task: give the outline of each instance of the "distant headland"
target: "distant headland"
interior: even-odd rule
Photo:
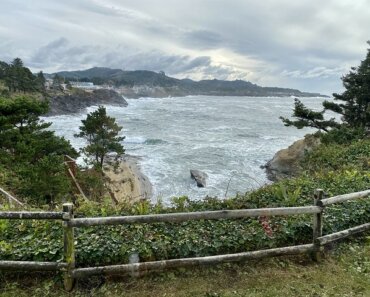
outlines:
[[[162,71],[158,72],[143,70],[127,71],[102,67],[95,67],[86,70],[70,71],[63,71],[51,74],[46,74],[46,77],[52,78],[56,75],[64,78],[64,80],[73,83],[77,82],[87,89],[90,88],[108,88],[113,89],[126,98],[154,97],[152,98],[175,97],[194,95],[225,96],[247,96],[266,97],[270,96],[279,97],[293,96],[302,97],[329,97],[318,93],[303,92],[296,89],[273,87],[262,87],[247,81],[240,80],[228,81],[215,79],[196,81],[189,79],[178,79],[168,76]]]

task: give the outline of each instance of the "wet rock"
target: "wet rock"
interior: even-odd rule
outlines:
[[[191,179],[192,177],[196,182],[198,187],[206,187],[206,181],[208,177],[208,175],[204,172],[197,170],[190,170]]]
[[[306,153],[312,150],[320,144],[320,139],[312,135],[306,135],[304,139],[301,139],[293,143],[292,145],[285,149],[278,151],[272,159],[266,163],[264,167],[266,170],[267,176],[271,181],[275,181],[294,176],[300,171],[299,163],[304,157]]]

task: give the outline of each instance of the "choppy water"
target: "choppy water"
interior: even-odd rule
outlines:
[[[160,197],[166,200],[173,196],[187,195],[192,199],[200,199],[206,195],[224,197],[228,187],[227,197],[259,186],[267,182],[264,170],[259,167],[274,156],[276,151],[286,147],[310,131],[306,129],[300,130],[284,126],[278,116],[291,116],[294,98],[215,97],[209,96],[186,97],[155,99],[128,99],[129,107],[119,107],[107,106],[107,113],[117,119],[118,123],[124,127],[122,134],[127,137],[123,143],[128,154],[140,156],[142,169],[152,182],[154,190],[153,201]],[[73,137],[86,114],[95,108],[90,108],[85,112],[78,115],[56,116],[46,119],[53,122],[52,127],[58,135],[65,136],[77,149],[84,145],[83,140]],[[189,169],[200,169],[209,175],[207,188],[197,188],[195,182],[190,179]],[[305,98],[301,100],[312,109],[320,108],[322,98]]]

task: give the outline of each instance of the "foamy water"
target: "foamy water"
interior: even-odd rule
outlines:
[[[275,98],[192,96],[188,97],[153,99],[128,99],[129,107],[106,106],[108,114],[116,118],[118,123],[123,126],[122,135],[127,136],[123,143],[127,153],[141,157],[141,166],[144,173],[149,177],[154,189],[154,201],[159,197],[166,201],[174,196],[186,195],[193,199],[200,199],[206,196],[224,197],[227,190],[227,196],[234,196],[237,192],[242,193],[268,182],[264,170],[259,167],[273,157],[276,151],[286,147],[310,131],[306,129],[300,130],[284,126],[278,116],[291,116],[294,99],[289,97]],[[86,113],[96,109],[93,107],[80,114],[50,117],[46,119],[53,122],[52,128],[57,134],[69,139],[74,147],[79,148],[85,144],[82,139],[73,137],[79,130],[81,119],[86,118]],[[197,188],[195,182],[190,179],[190,169],[197,169],[205,172],[209,175],[207,188]],[[320,109],[322,98],[305,98],[301,100],[311,108]]]

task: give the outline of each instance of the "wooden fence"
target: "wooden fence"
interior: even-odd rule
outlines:
[[[323,199],[324,191],[319,189],[314,192],[314,206],[230,210],[162,214],[129,216],[82,218],[74,218],[73,205],[69,203],[63,205],[63,212],[0,212],[0,219],[62,220],[64,232],[64,262],[4,261],[0,261],[0,270],[45,271],[61,271],[64,275],[64,285],[66,290],[72,290],[75,280],[81,278],[93,275],[148,271],[168,268],[183,267],[205,264],[212,264],[277,256],[310,253],[317,261],[323,246],[334,241],[345,238],[353,234],[370,230],[370,222],[362,225],[324,236],[322,234],[324,209],[332,204],[370,196],[370,190]],[[193,220],[206,220],[229,219],[266,216],[288,216],[302,214],[313,214],[313,239],[311,244],[269,249],[222,255],[165,260],[130,264],[102,266],[98,267],[76,268],[75,257],[75,251],[74,228],[79,228],[97,225],[112,225],[169,222],[181,222]]]

